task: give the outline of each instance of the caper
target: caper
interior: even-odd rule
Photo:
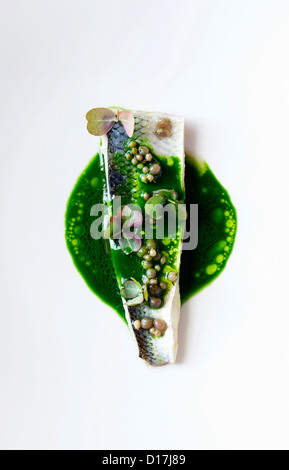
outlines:
[[[143,174],[142,176],[141,174],[141,180],[143,183],[147,183],[148,181],[148,177],[147,176]]]
[[[146,174],[149,172],[149,168],[146,166],[144,166],[143,169],[143,173]]]
[[[178,274],[177,273],[172,271],[172,272],[169,273],[168,276],[169,281],[174,282],[177,280],[178,276]]]
[[[144,193],[143,197],[146,201],[150,198],[150,194],[148,193]]]
[[[130,152],[129,151],[126,155],[126,159],[129,160],[133,159],[132,158],[132,153]]]
[[[141,321],[139,320],[135,320],[134,323],[134,327],[137,331],[138,330],[141,328]]]
[[[139,154],[136,155],[137,160],[142,161],[143,160],[143,156]]]
[[[146,270],[153,267],[153,263],[148,261],[142,261],[142,265]]]
[[[156,279],[150,279],[150,284],[153,285],[157,285],[158,283],[158,279],[154,278]]]
[[[160,298],[156,297],[151,297],[150,301],[150,305],[151,307],[156,309],[160,307],[162,302]]]
[[[149,182],[153,182],[154,180],[154,178],[152,174],[148,174],[147,179]]]
[[[152,175],[157,175],[159,174],[161,170],[161,166],[159,164],[155,163],[150,166],[150,171]]]
[[[137,148],[133,148],[132,151],[131,151],[134,156],[135,156],[139,153],[138,152]]]
[[[138,160],[135,158],[134,157],[131,161],[133,165],[137,165],[138,164]]]
[[[139,257],[143,257],[147,252],[148,251],[146,247],[144,246],[143,246],[138,250],[137,254]]]
[[[157,253],[155,257],[154,256],[154,261],[159,261],[161,257],[160,253]]]
[[[128,147],[132,149],[132,148],[137,147],[137,142],[133,141],[131,141],[128,145]]]
[[[163,256],[162,258],[161,256],[160,262],[163,266],[165,264],[167,260],[165,256]]]
[[[152,249],[156,249],[157,245],[157,244],[156,240],[152,239],[147,239],[146,244],[147,248]]]
[[[156,266],[154,267],[156,271],[160,272],[161,270],[161,266],[157,264],[158,265],[154,265]]]
[[[147,261],[151,261],[152,259],[152,257],[148,254],[146,254],[142,257]]]
[[[149,268],[146,273],[148,278],[151,279],[155,278],[157,273],[156,274],[156,270],[151,268]]]
[[[141,319],[141,327],[144,329],[151,329],[151,328],[153,324],[153,319],[151,318],[146,317]]]
[[[171,119],[165,118],[161,119],[156,123],[155,129],[155,132],[158,137],[168,137],[172,135],[172,124],[170,120]]]
[[[150,251],[150,255],[153,257],[155,257],[157,253],[155,249],[153,247]]]
[[[150,294],[154,296],[159,296],[159,295],[161,292],[161,288],[159,286],[155,285],[150,285],[149,290]]]
[[[146,161],[151,162],[152,160],[152,156],[149,152],[148,155],[147,153],[145,157]]]
[[[156,328],[150,328],[150,331],[151,335],[158,337],[160,337],[162,333],[161,332],[161,331]]]
[[[140,154],[144,156],[149,153],[149,151],[148,147],[144,146],[140,146],[139,149],[138,148]]]
[[[162,290],[166,290],[167,288],[167,286],[165,282],[160,282],[160,286]]]
[[[167,327],[167,326],[164,320],[158,319],[154,319],[153,323],[155,328],[161,331],[164,331]]]
[[[138,169],[143,169],[144,165],[141,163],[140,162],[137,166]]]

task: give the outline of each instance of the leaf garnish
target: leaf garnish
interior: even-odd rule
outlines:
[[[130,111],[121,111],[117,110],[117,114],[113,110],[105,108],[94,108],[86,114],[88,132],[96,136],[101,136],[106,134],[110,131],[114,124],[116,122],[120,121],[122,124],[128,136],[132,137],[134,130],[134,114]]]
[[[138,284],[134,279],[130,279],[125,281],[124,280],[123,287],[121,290],[121,295],[126,299],[131,299],[137,296],[142,292],[141,288]]]
[[[178,217],[178,230],[182,231],[187,217],[186,207],[182,202],[178,200],[175,192],[171,190],[162,189],[153,192],[154,196],[149,199],[145,205],[145,210],[146,214],[153,218],[157,220],[162,218],[164,215],[164,206],[169,218]],[[174,234],[174,230],[172,226],[173,232]]]
[[[126,302],[127,306],[132,306],[137,305],[142,303],[144,299],[142,292],[141,294],[133,299],[129,300]]]
[[[111,217],[108,225],[103,234],[104,238],[107,239],[111,238],[118,239],[120,238],[121,234],[121,221],[116,217]]]
[[[132,278],[129,280],[124,281],[122,289],[120,290],[121,294],[126,300],[126,304],[129,306],[137,305],[143,302],[144,299],[141,286],[140,285],[135,279]]]
[[[120,247],[125,254],[130,254],[139,250],[142,244],[140,235],[143,218],[141,211],[132,209],[127,204],[118,208],[116,213],[116,217],[110,217],[109,223],[104,232],[104,238],[109,238],[118,239]]]
[[[122,111],[118,114],[118,118],[119,120],[122,124],[129,138],[130,137],[131,138],[134,132],[134,127],[135,123],[134,120],[134,116],[132,112],[128,111]]]
[[[166,197],[169,201],[174,203],[178,202],[175,196],[175,192],[171,190],[166,189],[163,189],[159,190],[153,191],[153,194],[157,196],[161,196]]]
[[[166,198],[162,196],[154,196],[149,199],[145,205],[145,212],[151,217],[155,219],[160,219],[163,215],[163,205],[166,201]]]
[[[144,297],[147,302],[149,299],[148,286],[148,282],[146,282],[144,290]]]
[[[88,121],[87,128],[89,133],[96,136],[101,136],[107,133],[113,127],[115,120],[115,113],[111,110],[104,108],[95,108],[91,110],[86,114],[86,118]]]
[[[132,279],[137,285],[140,291],[142,291],[142,288],[140,282],[138,282],[135,278],[131,277],[131,281]]]
[[[131,233],[132,238],[128,238],[124,236],[123,235],[119,241],[119,243],[120,247],[125,254],[130,254],[133,252],[137,252],[140,248],[142,244],[141,239],[138,235]]]

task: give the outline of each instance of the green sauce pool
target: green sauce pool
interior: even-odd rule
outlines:
[[[225,267],[234,245],[237,227],[237,215],[228,193],[216,178],[208,166],[204,163],[197,163],[192,157],[186,156],[185,176],[186,196],[186,204],[198,204],[198,245],[196,249],[190,251],[186,250],[182,253],[180,277],[180,290],[182,304],[218,277]],[[78,179],[68,201],[65,219],[66,239],[67,247],[72,257],[75,266],[90,289],[104,302],[113,308],[125,322],[125,315],[112,261],[109,241],[102,239],[96,240],[91,237],[90,231],[91,225],[95,219],[90,213],[92,206],[103,203],[103,195],[104,175],[101,168],[99,155],[96,155]]]

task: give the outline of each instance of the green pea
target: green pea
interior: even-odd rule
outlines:
[[[162,335],[162,332],[156,328],[152,327],[151,329],[150,327],[150,332],[152,336],[159,337]],[[152,307],[152,302],[154,301],[151,301],[151,305]],[[153,307],[156,308],[158,307]]]
[[[150,285],[149,290],[150,294],[154,296],[159,296],[161,292],[161,288],[159,286],[155,285]]]
[[[145,270],[146,268],[146,270],[151,268],[153,267],[153,263],[146,261],[142,261],[142,265]]]
[[[144,329],[150,329],[152,327],[153,323],[153,320],[154,319],[146,317],[148,318],[142,318],[141,321],[141,327]]]
[[[137,142],[133,141],[131,141],[128,146],[128,147],[132,149],[132,148],[137,147]]]
[[[161,166],[159,164],[155,163],[150,166],[150,171],[152,175],[157,175],[159,174],[161,170]]]
[[[157,244],[156,240],[152,239],[147,239],[146,244],[147,248],[151,249],[155,249],[157,248]]]
[[[149,269],[148,269],[146,273],[148,278],[151,279],[155,278],[157,273],[156,274],[156,270],[151,268]]]
[[[143,257],[147,252],[148,251],[146,247],[144,246],[143,246],[138,250],[137,254],[139,257]]]
[[[160,307],[162,302],[160,298],[156,297],[152,297],[150,300],[150,305],[151,307],[156,309]]]
[[[144,146],[140,146],[138,150],[139,150],[139,154],[143,155],[144,156],[149,153],[149,151],[148,147]]]
[[[167,327],[167,326],[164,320],[158,319],[154,319],[153,324],[154,322],[154,327],[161,331],[164,331]]]
[[[172,271],[172,272],[169,273],[168,276],[169,281],[174,282],[177,280],[178,276],[178,274],[177,273]]]

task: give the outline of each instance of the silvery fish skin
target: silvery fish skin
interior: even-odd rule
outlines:
[[[164,305],[158,309],[153,309],[148,305],[144,304],[132,306],[127,306],[125,300],[123,300],[128,325],[137,345],[140,357],[145,360],[148,364],[156,366],[174,363],[176,359],[178,344],[178,327],[180,312],[180,306],[179,281],[177,281],[165,297]],[[134,134],[148,141],[153,147],[155,154],[165,156],[176,156],[180,159],[182,171],[182,185],[184,189],[184,122],[183,118],[162,113],[153,113],[133,111],[135,119],[135,127]],[[122,195],[118,193],[118,185],[124,182],[125,178],[119,171],[114,161],[115,152],[123,152],[123,143],[128,137],[121,123],[117,122],[102,140],[100,149],[105,166],[107,182],[107,201],[112,201],[113,197]],[[143,329],[135,330],[132,323],[139,317],[147,317],[160,318],[166,322],[167,328],[164,335],[159,338],[152,337],[149,331]],[[172,124],[172,136],[163,138],[157,137],[154,131],[156,122],[164,118],[169,118]],[[135,168],[131,168],[127,189],[131,194],[131,202],[134,202],[133,186],[138,174]],[[180,266],[181,248],[181,242],[177,262]],[[132,166],[124,157],[124,164]],[[112,246],[115,241],[111,240]]]

